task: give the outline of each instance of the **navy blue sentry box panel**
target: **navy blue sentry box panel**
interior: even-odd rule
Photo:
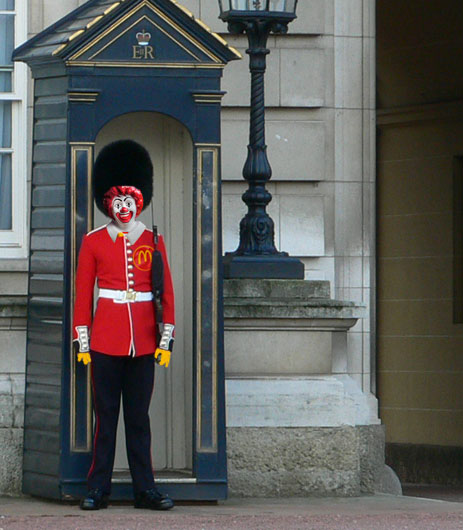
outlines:
[[[28,63],[35,80],[31,231],[29,287],[23,492],[55,499],[78,498],[86,492],[86,476],[92,457],[93,420],[89,369],[76,361],[71,348],[71,330],[75,269],[81,238],[91,227],[93,204],[91,196],[91,173],[96,135],[111,120],[126,113],[152,111],[172,117],[187,127],[193,141],[193,233],[194,245],[193,298],[194,302],[193,431],[193,471],[189,480],[166,479],[161,488],[175,499],[194,500],[212,500],[224,498],[227,490],[225,428],[222,291],[221,262],[220,131],[221,76],[226,63],[241,56],[173,0],[91,0],[14,51],[13,58]],[[113,499],[131,499],[132,493],[130,481],[119,480],[113,484]]]

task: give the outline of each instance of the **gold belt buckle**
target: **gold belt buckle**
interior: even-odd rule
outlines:
[[[138,294],[134,291],[125,291],[125,299],[128,301],[136,301],[136,294]]]

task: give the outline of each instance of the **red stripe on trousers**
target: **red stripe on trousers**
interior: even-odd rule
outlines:
[[[96,404],[96,395],[94,377],[93,364],[91,364],[91,375],[93,392],[94,400],[93,398],[96,417],[96,429],[94,438],[93,451],[93,457],[91,466],[87,476],[87,482],[93,471],[95,466],[96,454],[96,447],[98,438],[99,430],[100,423],[99,416]]]

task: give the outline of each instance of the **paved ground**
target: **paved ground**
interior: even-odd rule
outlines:
[[[402,496],[376,495],[356,498],[322,499],[313,498],[301,499],[233,499],[214,505],[181,505],[166,513],[137,510],[127,505],[110,505],[109,509],[96,512],[83,512],[75,505],[63,504],[30,498],[0,498],[0,530],[62,530],[134,529],[177,530],[214,530],[218,529],[263,530],[281,529],[285,530],[308,529],[341,530],[432,530],[463,530],[463,503]]]

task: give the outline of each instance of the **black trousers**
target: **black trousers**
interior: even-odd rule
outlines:
[[[151,435],[148,411],[154,384],[154,355],[147,355],[136,358],[112,356],[91,351],[91,367],[96,424],[94,441],[93,460],[87,479],[89,489],[98,488],[109,495],[111,491],[111,480],[115,455],[117,425],[122,394],[124,422],[125,426],[127,455],[135,494],[154,487],[151,453]]]

